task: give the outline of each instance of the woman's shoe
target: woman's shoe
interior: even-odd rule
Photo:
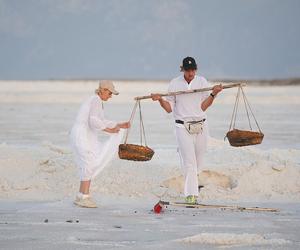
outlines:
[[[80,197],[76,197],[76,200],[75,198],[74,204],[80,207],[89,208],[97,208],[97,205],[96,204],[91,197],[85,197],[87,198]]]

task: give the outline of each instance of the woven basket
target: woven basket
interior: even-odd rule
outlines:
[[[120,159],[132,160],[133,161],[147,161],[151,160],[152,156],[154,155],[154,151],[150,148],[146,146],[137,145],[133,144],[120,144],[118,153]]]
[[[231,146],[238,147],[252,145],[260,144],[262,142],[264,135],[263,133],[259,132],[248,131],[242,130],[234,129],[228,132],[227,132],[226,136],[228,139]]]

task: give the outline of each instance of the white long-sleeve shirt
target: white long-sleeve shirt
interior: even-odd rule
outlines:
[[[106,128],[111,128],[115,127],[117,123],[113,121],[107,120],[104,116],[104,111],[102,107],[102,102],[99,96],[97,95],[93,95],[84,102],[81,106],[78,113],[75,121],[74,126],[82,126],[86,128],[86,129],[95,130],[103,130]]]

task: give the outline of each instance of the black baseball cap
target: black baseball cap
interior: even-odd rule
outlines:
[[[195,59],[192,57],[186,57],[185,59],[184,57],[181,68],[183,70],[188,70],[192,69],[197,70],[197,65]]]

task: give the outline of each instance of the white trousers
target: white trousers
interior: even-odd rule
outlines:
[[[189,134],[187,130],[183,127],[176,127],[176,135],[178,146],[178,150],[180,158],[181,166],[183,172],[184,180],[185,178],[184,185],[184,196],[193,195],[198,196],[198,170],[202,168],[204,154],[206,150],[207,146],[208,136],[208,127],[205,121],[203,125],[203,129],[202,133],[196,134]]]

